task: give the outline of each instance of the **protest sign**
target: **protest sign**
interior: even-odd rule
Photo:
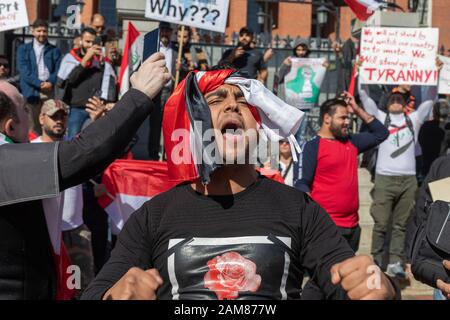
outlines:
[[[285,89],[286,101],[287,103],[300,109],[309,109],[313,107],[317,104],[320,92],[320,88],[325,77],[326,69],[324,66],[325,59],[321,58],[317,59],[303,58],[291,58],[292,63],[291,70],[285,77]]]
[[[27,10],[25,3],[25,0],[2,0],[0,4],[0,32],[3,31],[15,29],[24,27],[29,25]]]
[[[146,4],[145,17],[151,19],[184,25],[213,31],[224,32],[225,30],[228,13],[229,0],[146,0]]]
[[[381,84],[398,85],[402,84],[436,86],[438,74],[436,64],[436,57],[438,46],[439,31],[435,28],[365,28],[362,30],[360,64],[360,81],[364,84]]]
[[[439,56],[439,58],[443,63],[444,64],[442,70],[440,71],[439,82],[438,93],[441,94],[450,94],[450,59],[449,57]]]

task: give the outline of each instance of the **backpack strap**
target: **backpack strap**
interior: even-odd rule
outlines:
[[[386,116],[385,123],[384,121],[384,126],[388,129],[389,129],[391,122],[390,113],[387,113]]]
[[[415,132],[413,124],[411,118],[406,114],[404,114],[405,118],[405,121],[408,128],[411,132],[413,137],[414,142],[415,140]],[[391,122],[390,114],[388,113],[387,113],[384,125],[387,129],[389,129]]]

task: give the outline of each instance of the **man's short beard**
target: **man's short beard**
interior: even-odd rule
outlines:
[[[331,124],[330,128],[330,132],[332,133],[334,138],[337,140],[344,142],[348,140],[348,133],[344,134],[342,132],[342,128],[339,128]]]
[[[241,42],[239,42],[237,46],[240,47],[241,47],[245,50],[251,49],[250,48],[251,41],[250,41],[246,44],[245,44]]]
[[[46,135],[53,139],[58,140],[62,140],[63,136],[64,138],[65,131],[64,131],[61,133],[56,133],[50,129],[46,128],[44,128],[44,133],[45,131]]]

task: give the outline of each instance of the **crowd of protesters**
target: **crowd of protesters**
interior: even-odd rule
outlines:
[[[48,41],[48,23],[38,18],[32,25],[33,41],[19,45],[16,58],[17,76],[11,76],[11,65],[6,56],[0,56],[0,145],[28,142],[61,144],[60,148],[46,147],[47,158],[58,157],[58,165],[40,164],[34,168],[42,171],[42,197],[36,197],[25,191],[16,195],[17,199],[42,199],[38,209],[48,219],[34,217],[35,225],[17,228],[30,235],[24,236],[7,229],[21,224],[10,216],[16,202],[1,198],[7,205],[0,212],[0,229],[10,236],[25,237],[27,242],[37,241],[27,251],[45,243],[45,230],[52,227],[46,214],[61,207],[62,239],[70,261],[81,268],[81,287],[76,296],[92,299],[156,298],[157,288],[159,298],[169,298],[174,275],[165,264],[163,240],[183,227],[197,223],[199,237],[214,238],[227,235],[221,228],[233,230],[234,241],[249,234],[288,234],[299,246],[276,239],[294,259],[291,273],[286,274],[283,298],[323,299],[358,298],[399,299],[397,280],[406,278],[410,260],[406,249],[412,244],[411,235],[426,215],[425,202],[430,202],[428,183],[450,176],[448,166],[450,145],[450,105],[447,97],[437,95],[436,90],[405,86],[384,87],[358,86],[355,96],[344,90],[340,96],[318,105],[320,130],[307,142],[304,137],[309,110],[300,110],[303,117],[293,134],[302,147],[299,151],[288,135],[279,138],[279,174],[287,187],[256,177],[253,168],[225,166],[212,175],[208,188],[196,181],[191,188],[184,184],[148,203],[135,213],[120,234],[109,225],[108,216],[96,200],[108,193],[100,179],[106,164],[119,157],[129,158],[137,125],[152,111],[149,118],[148,159],[157,161],[165,158],[161,133],[165,108],[177,99],[191,99],[172,95],[176,85],[192,84],[206,98],[193,101],[211,110],[213,128],[222,130],[226,112],[235,112],[242,117],[240,124],[230,120],[232,129],[258,127],[250,108],[241,108],[251,102],[238,78],[256,80],[263,89],[268,80],[268,64],[273,54],[272,48],[264,52],[256,48],[253,31],[244,26],[239,33],[239,44],[224,52],[217,66],[213,66],[205,52],[193,42],[193,30],[188,27],[175,27],[165,22],[160,23],[160,51],[165,57],[154,58],[144,69],[165,74],[150,90],[143,70],[139,73],[130,94],[119,101],[116,71],[122,61],[117,39],[105,32],[105,18],[96,13],[90,22],[73,41],[73,48],[65,55]],[[370,213],[374,221],[370,257],[354,257],[360,243],[358,173],[362,152],[366,156],[374,183]],[[41,265],[28,266],[34,288],[21,295],[0,291],[0,298],[54,298],[55,284],[43,284],[52,270],[47,261]],[[377,264],[387,274],[382,276],[382,289],[376,293],[358,287],[366,279],[364,274],[342,271],[353,265],[363,268]],[[305,42],[295,42],[291,56],[284,60],[277,75],[277,84],[282,84],[290,70],[293,58],[308,58],[311,51]],[[222,78],[209,87],[191,75],[194,70],[217,72]],[[268,286],[255,297],[279,298],[273,291],[279,279],[274,274],[266,279]],[[273,267],[279,268],[276,249],[266,248],[246,255],[254,261],[267,258],[264,254],[274,254]],[[198,273],[188,270],[195,267],[195,258],[185,256],[179,268],[187,268],[181,277],[201,277]],[[183,298],[206,298],[205,288],[196,288],[193,283]],[[5,260],[0,256],[0,288],[13,273],[2,265]],[[29,259],[48,259],[48,252],[41,248],[26,254]],[[55,187],[43,173],[54,174],[64,190],[55,197]],[[261,284],[261,276],[253,274],[255,283],[239,291],[257,292]],[[233,216],[225,220],[208,218],[223,215],[225,208],[237,207]],[[144,118],[139,119],[123,110],[130,103]],[[236,298],[240,293],[226,293],[216,289],[217,298]],[[334,44],[337,58],[348,64],[339,44]],[[350,123],[352,119],[362,124],[361,132],[353,132]],[[449,297],[448,285],[441,281],[438,286]],[[126,119],[135,124],[132,130],[123,129]],[[303,289],[299,288],[305,273],[310,279]],[[97,151],[102,155],[97,158],[83,153]],[[347,277],[357,279],[359,283],[348,285]],[[117,122],[106,120],[110,111]],[[227,67],[236,70],[239,74],[226,73]],[[43,157],[35,146],[36,155],[29,159]],[[29,216],[32,208],[20,208]],[[297,211],[305,217],[298,222]],[[250,261],[235,252],[243,262]],[[0,182],[8,184],[6,174]],[[180,61],[178,55],[180,43],[182,47]],[[224,184],[233,186],[228,190],[223,189]],[[276,216],[275,210],[285,213]],[[102,141],[110,146],[102,148]]]

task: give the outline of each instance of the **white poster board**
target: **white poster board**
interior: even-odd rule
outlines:
[[[291,105],[303,110],[310,109],[315,106],[318,102],[320,92],[320,88],[324,79],[326,72],[326,68],[324,67],[325,59],[323,58],[314,59],[310,58],[291,58],[292,63],[290,72],[286,76],[284,80],[284,86],[285,90],[286,102]]]
[[[446,178],[439,180],[429,183],[429,187],[433,201],[437,201],[439,200],[443,201],[450,202],[450,178]]]
[[[439,30],[435,28],[365,28],[362,30],[360,59],[361,65],[360,70],[360,81],[364,84],[381,84],[398,85],[402,84],[417,85],[436,86],[438,79],[438,73],[436,65],[436,60],[438,48]]]
[[[0,0],[0,32],[3,31],[15,29],[25,27],[29,25],[27,10],[25,0]]]
[[[450,59],[449,57],[439,56],[439,58],[443,63],[443,67],[440,72],[439,80],[438,93],[441,94],[450,94]]]
[[[219,32],[225,32],[226,25],[228,14],[229,0],[146,0],[145,17],[156,20],[199,28]]]

